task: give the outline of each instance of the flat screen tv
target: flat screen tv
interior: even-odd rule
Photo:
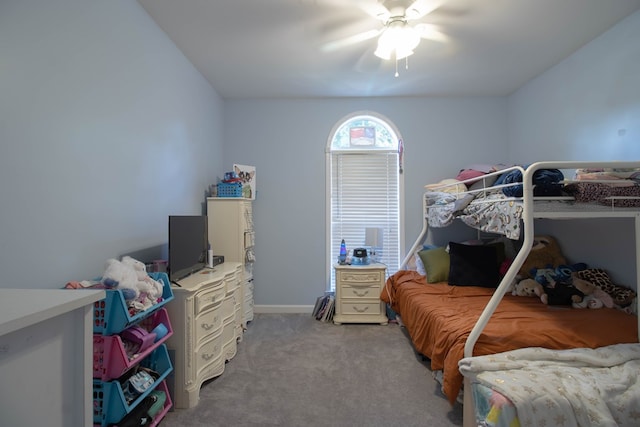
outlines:
[[[208,236],[207,235],[207,216],[169,215],[168,228],[168,272],[170,280],[174,282],[184,278],[205,268],[207,264]]]

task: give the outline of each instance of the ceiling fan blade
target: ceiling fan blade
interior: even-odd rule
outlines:
[[[376,0],[361,0],[357,2],[359,8],[372,17],[378,19],[384,23],[391,17],[391,13],[383,4]]]
[[[376,37],[380,34],[382,30],[378,29],[367,31],[357,34],[338,40],[324,44],[320,49],[325,52],[330,52],[371,39]]]
[[[415,0],[411,5],[407,7],[405,14],[406,20],[414,20],[419,19],[434,11],[436,9],[442,5],[443,0]]]
[[[449,37],[441,31],[437,26],[429,24],[422,23],[414,26],[414,28],[421,38],[444,43],[449,41]]]

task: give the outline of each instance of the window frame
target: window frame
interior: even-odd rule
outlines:
[[[397,262],[398,268],[404,256],[404,167],[403,163],[404,147],[403,139],[398,129],[392,121],[383,115],[373,111],[364,110],[352,112],[338,120],[329,134],[325,148],[326,186],[325,204],[327,209],[325,215],[327,233],[325,237],[326,251],[326,276],[325,285],[326,291],[335,291],[334,272],[333,266],[338,261],[332,257],[332,168],[332,157],[336,151],[342,151],[346,153],[381,152],[396,152],[398,161],[397,177],[398,183],[398,245]],[[333,150],[333,143],[339,130],[358,118],[363,118],[377,122],[384,127],[395,137],[397,142],[396,147],[387,149],[373,148],[352,148],[341,150]],[[347,242],[349,251],[355,247]],[[387,269],[387,274],[393,274]]]

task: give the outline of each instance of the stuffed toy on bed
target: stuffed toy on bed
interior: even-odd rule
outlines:
[[[566,265],[567,261],[563,255],[557,242],[552,236],[535,236],[533,240],[532,247],[527,257],[521,267],[518,274],[522,278],[535,278],[535,273],[538,269],[549,268],[555,269],[561,265]]]
[[[570,306],[575,303],[577,304],[583,301],[585,294],[576,288],[572,286],[560,283],[554,283],[554,286],[544,286],[535,280],[528,278],[522,280],[515,284],[512,294],[518,296],[535,296],[539,297],[542,303],[548,305],[566,305]]]

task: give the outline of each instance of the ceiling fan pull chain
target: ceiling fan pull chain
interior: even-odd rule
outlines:
[[[408,70],[408,57],[409,56],[405,57],[405,62],[406,60],[405,65],[405,69]]]
[[[398,69],[398,60],[396,57],[395,64],[395,77],[398,77],[399,76]]]

